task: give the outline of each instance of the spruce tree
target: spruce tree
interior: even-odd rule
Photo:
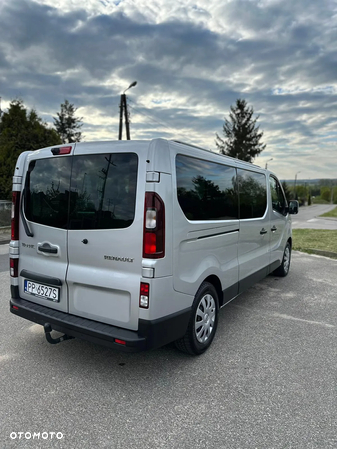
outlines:
[[[53,117],[55,129],[62,139],[62,143],[67,143],[80,142],[82,135],[80,129],[82,126],[82,122],[81,124],[82,117],[80,118],[75,117],[75,115],[77,108],[66,99],[65,102],[61,104],[61,111],[57,113],[58,118]]]
[[[223,127],[224,140],[216,133],[216,146],[220,149],[221,153],[244,161],[251,162],[266,148],[266,145],[261,143],[260,141],[263,135],[256,123],[259,117],[253,118],[254,111],[252,107],[249,107],[244,99],[237,99],[235,106],[230,107],[229,121],[226,117]]]

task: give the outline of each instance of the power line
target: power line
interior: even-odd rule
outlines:
[[[179,140],[195,145],[195,141],[194,141],[188,137],[185,136],[180,138],[176,136],[178,135],[177,131],[172,128],[170,128],[152,117],[151,116],[144,113],[137,108],[134,107],[129,105],[130,108],[137,111],[138,112],[142,115],[143,115],[150,119],[150,120],[155,122],[165,128],[168,129],[173,136],[173,138]]]
[[[172,132],[176,133],[176,131],[172,128],[171,128],[155,119],[151,116],[143,112],[134,106],[131,106],[130,104],[130,108],[135,110],[142,115],[146,116],[146,117],[160,125],[169,130]],[[134,101],[130,99],[128,100],[134,103]]]
[[[142,115],[143,115],[150,119],[150,120],[155,122],[161,126],[169,130],[173,135],[175,139],[180,140],[194,145],[197,143],[185,135],[182,137],[181,138],[177,137],[178,134],[176,130],[172,128],[171,128],[159,121],[153,118],[153,116],[151,116],[141,111],[137,108],[133,106],[129,105],[130,108],[137,111],[138,112]],[[129,99],[132,103],[136,103],[134,101]],[[212,151],[210,148],[209,151]]]

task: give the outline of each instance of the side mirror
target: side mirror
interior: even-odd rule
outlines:
[[[289,214],[298,214],[299,206],[299,202],[296,200],[291,200],[290,202],[289,200],[288,210]]]

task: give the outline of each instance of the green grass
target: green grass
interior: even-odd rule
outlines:
[[[312,253],[311,249],[312,250],[328,251],[336,254],[337,259],[337,230],[326,230],[304,229],[293,229],[293,249],[296,250],[305,252]]]
[[[322,217],[330,217],[337,218],[337,207],[334,208],[334,209],[328,212],[321,215],[319,216]]]

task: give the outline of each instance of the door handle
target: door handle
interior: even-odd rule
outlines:
[[[272,232],[275,232],[277,229],[278,228],[274,225],[271,229]]]
[[[43,253],[52,254],[57,254],[58,250],[56,247],[53,247],[47,243],[43,243],[45,244],[38,246],[38,250]]]
[[[266,231],[263,227],[260,232],[261,235],[267,234],[267,229]]]

